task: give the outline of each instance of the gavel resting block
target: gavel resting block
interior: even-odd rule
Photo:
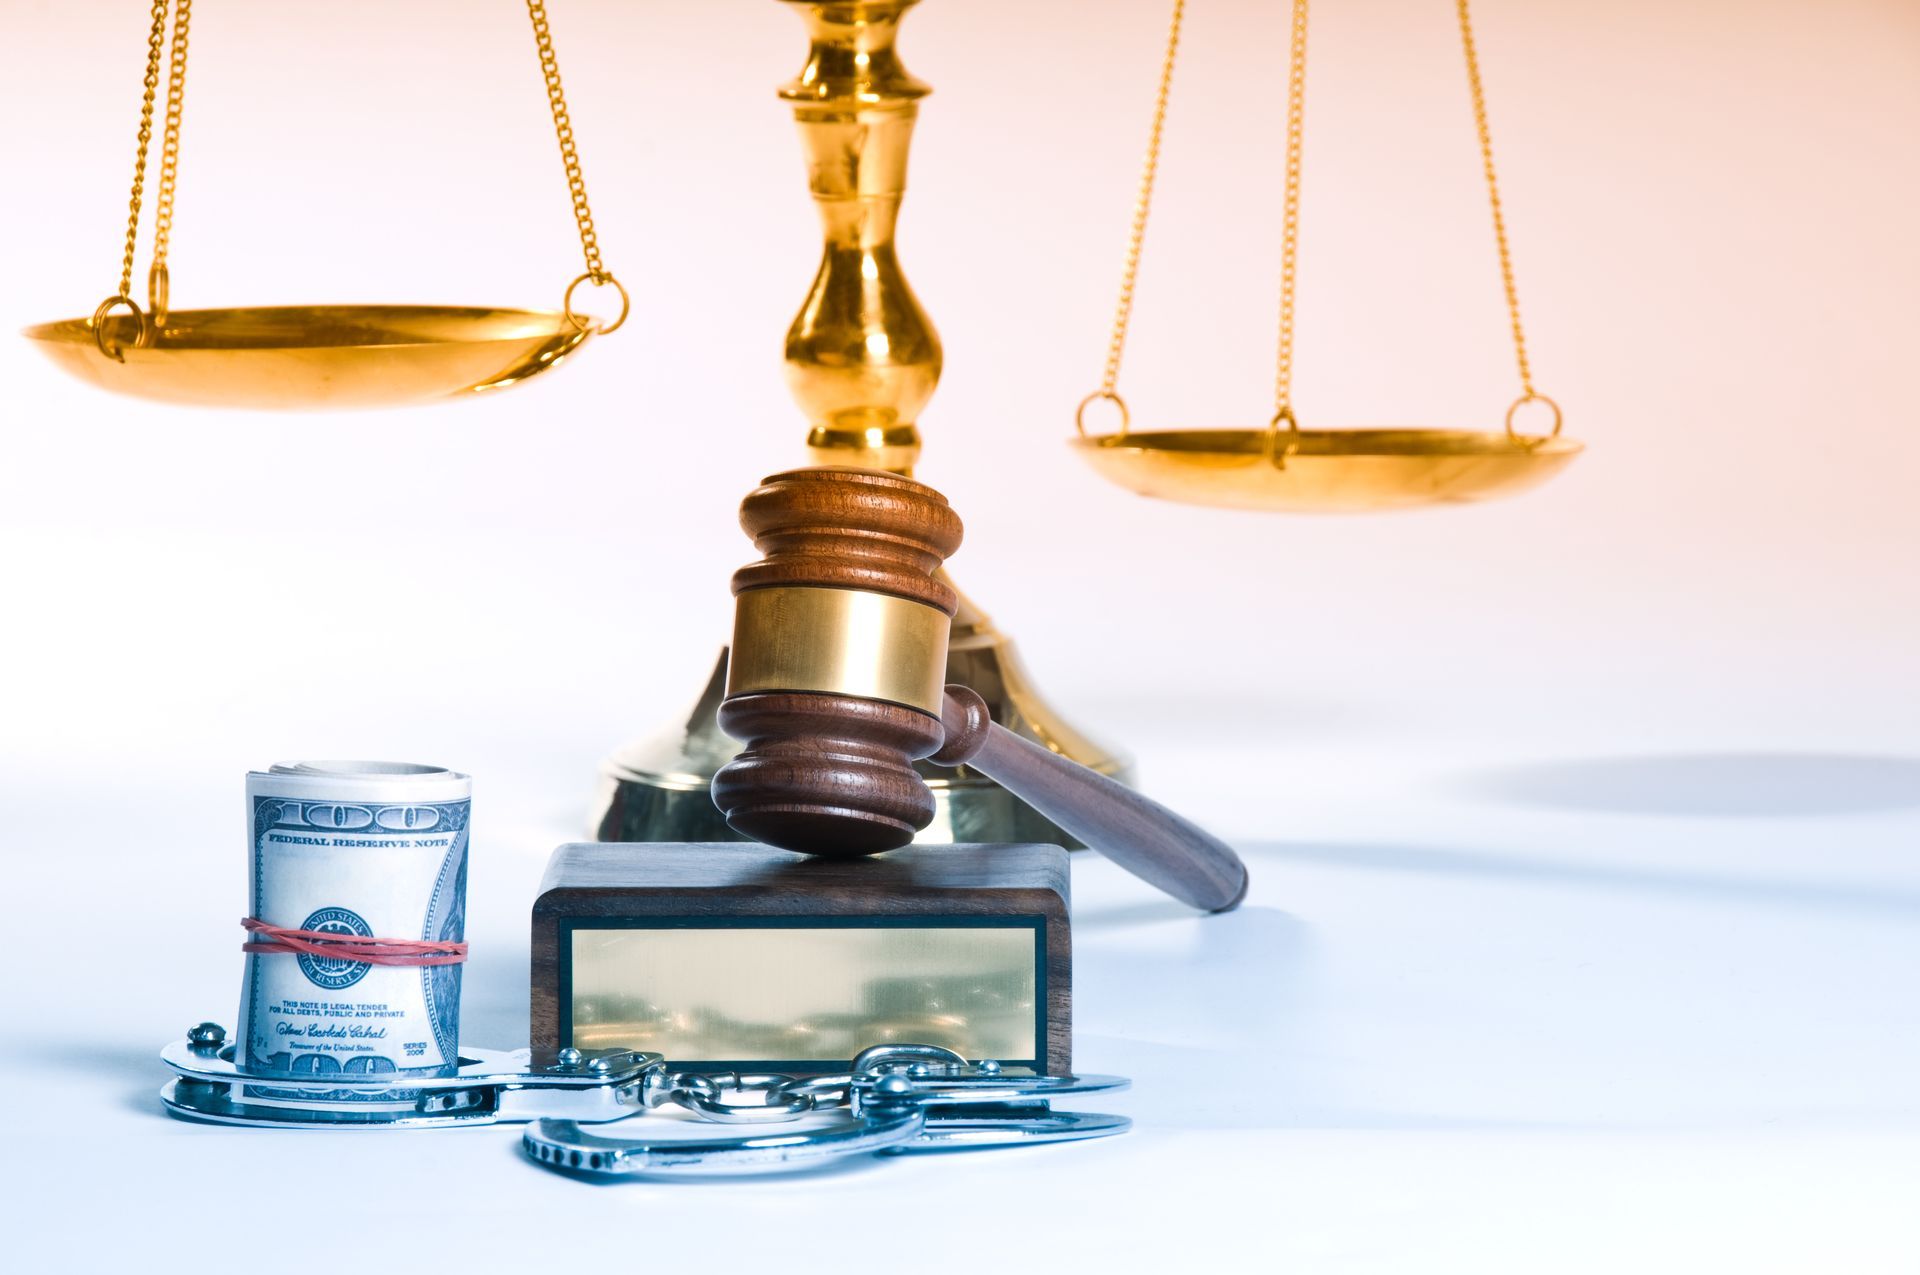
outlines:
[[[914,845],[877,858],[819,858],[749,843],[564,844],[553,853],[531,913],[531,1042],[536,1066],[551,1062],[560,1048],[628,1048],[659,1052],[682,1070],[837,1072],[860,1050],[877,1043],[945,1045],[968,1057],[1059,1074],[1071,1072],[1071,956],[1068,854],[1058,846],[1037,844]]]

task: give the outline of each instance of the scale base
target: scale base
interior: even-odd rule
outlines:
[[[724,648],[703,692],[682,724],[621,749],[606,762],[591,827],[597,840],[627,842],[748,841],[728,827],[709,795],[712,776],[738,752],[739,744],[719,730],[714,716],[724,694],[727,655]],[[962,594],[950,641],[946,680],[971,687],[987,700],[993,719],[1018,734],[1123,783],[1133,782],[1132,761],[1090,740],[1066,722],[1033,685],[1010,640],[982,611]],[[1080,849],[1080,843],[997,784],[968,767],[944,768],[921,762],[919,768],[936,798],[935,820],[915,838],[920,842],[1052,843]]]

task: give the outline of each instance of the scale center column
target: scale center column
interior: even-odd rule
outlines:
[[[895,223],[906,185],[907,159],[920,99],[931,90],[904,70],[893,46],[902,14],[917,0],[784,0],[802,10],[812,40],[806,67],[780,94],[791,105],[806,153],[810,189],[820,211],[825,241],[819,271],[785,339],[785,366],[790,389],[812,425],[807,441],[815,463],[872,467],[909,473],[921,446],[915,421],[938,384],[943,354],[935,328],[905,279],[894,248]]]

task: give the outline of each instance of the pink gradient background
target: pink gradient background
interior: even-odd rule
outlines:
[[[948,348],[922,472],[971,518],[960,578],[1020,640],[1045,685],[1086,724],[1151,754],[1162,730],[1197,745],[1258,725],[1321,752],[1355,731],[1381,743],[1574,731],[1666,746],[1879,747],[1913,741],[1916,636],[1914,367],[1920,243],[1909,229],[1920,184],[1920,12],[1905,4],[1482,3],[1477,23],[1537,379],[1592,450],[1558,483],[1514,502],[1373,518],[1264,517],[1147,503],[1099,482],[1061,445],[1075,400],[1096,383],[1165,19],[1163,4],[926,3],[903,29],[905,63],[937,90],[924,106],[901,237],[903,259]],[[58,377],[21,341],[0,342],[10,440],[0,495],[13,569],[59,598],[73,625],[15,631],[32,660],[60,650],[94,665],[86,686],[26,688],[41,743],[81,748],[144,703],[163,721],[203,689],[153,679],[192,647],[220,676],[251,729],[312,732],[256,674],[295,663],[317,682],[354,678],[355,637],[320,626],[259,646],[236,577],[265,568],[411,572],[381,547],[436,545],[459,596],[508,590],[518,620],[462,623],[380,650],[420,665],[421,695],[453,701],[483,681],[507,720],[562,702],[580,766],[681,703],[724,629],[736,497],[763,473],[800,459],[801,424],[779,376],[779,339],[810,278],[818,242],[790,122],[772,90],[800,65],[800,24],[765,0],[649,6],[563,0],[552,17],[607,259],[637,294],[633,322],[559,374],[493,400],[397,414],[280,417],[184,411],[95,395]],[[196,17],[173,263],[176,305],[397,299],[552,306],[579,263],[529,36],[517,5],[205,5]],[[1317,7],[1309,91],[1297,399],[1311,423],[1493,425],[1516,389],[1450,6],[1383,1]],[[1254,424],[1266,411],[1273,343],[1285,27],[1281,5],[1198,3],[1191,13],[1123,388],[1146,424]],[[134,6],[9,2],[3,75],[7,327],[88,310],[115,277],[144,25]],[[190,631],[162,623],[130,654],[105,622],[124,607],[211,618]]]

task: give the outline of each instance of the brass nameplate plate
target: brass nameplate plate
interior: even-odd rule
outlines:
[[[750,589],[738,594],[726,690],[728,697],[757,692],[828,692],[891,702],[939,716],[943,704],[950,619],[944,612],[918,602],[863,590],[797,586]]]
[[[581,1049],[626,1048],[654,1051],[686,1064],[842,1062],[871,1044],[908,1042],[942,1045],[970,1056],[1040,1066],[1044,1050],[1045,918],[914,918],[908,921],[878,917],[853,920],[767,918],[691,923],[683,919],[570,922],[561,937],[569,956],[560,1037]]]

